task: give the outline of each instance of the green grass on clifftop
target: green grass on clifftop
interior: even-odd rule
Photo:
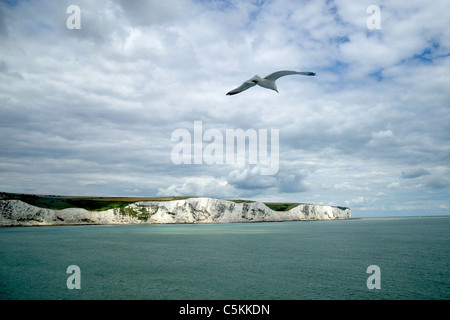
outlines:
[[[33,206],[55,210],[59,210],[69,208],[82,208],[91,211],[103,211],[116,208],[121,209],[125,208],[128,205],[140,201],[167,201],[188,199],[193,197],[104,197],[74,196],[40,195],[32,194],[10,193],[0,192],[0,199],[13,200],[20,200]],[[301,203],[269,203],[264,202],[264,204],[272,210],[282,212],[291,210]],[[228,200],[237,203],[251,203],[256,201],[239,199],[232,200]],[[347,209],[344,207],[337,207],[341,209]]]

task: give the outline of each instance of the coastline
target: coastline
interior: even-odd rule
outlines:
[[[0,200],[0,226],[58,226],[91,225],[146,224],[189,224],[212,223],[241,223],[330,220],[347,219],[351,218],[351,212],[349,208],[307,204],[295,204],[291,209],[284,211],[271,210],[266,204],[260,202],[234,201],[213,198],[197,197],[179,200],[159,201],[141,201],[132,203],[124,207],[108,209],[103,211],[92,211],[81,208],[68,208],[56,210],[34,206],[19,200]]]

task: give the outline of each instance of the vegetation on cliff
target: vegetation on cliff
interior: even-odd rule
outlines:
[[[81,208],[90,211],[104,211],[110,209],[119,209],[122,214],[127,215],[136,215],[125,207],[133,203],[140,201],[168,201],[188,199],[193,197],[102,197],[80,196],[39,195],[35,194],[7,193],[0,191],[0,199],[9,200],[20,200],[24,202],[37,207],[55,210],[59,210],[69,208]],[[262,202],[272,210],[284,212],[292,209],[301,204],[302,203],[276,203]],[[251,203],[255,201],[250,200],[236,199],[237,200],[229,199],[236,203]],[[337,207],[345,211],[346,207]]]

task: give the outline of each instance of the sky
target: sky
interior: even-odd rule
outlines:
[[[0,1],[0,191],[9,192],[83,196],[196,196],[278,202],[298,202],[350,207],[353,217],[440,215],[450,213],[450,7],[449,1],[357,1],[291,1],[287,0],[263,1],[175,0],[17,1]],[[263,174],[263,161],[219,162],[194,161],[194,150],[222,146],[225,154],[226,131],[239,129],[256,132],[260,143],[262,133],[278,133],[278,139],[267,138],[268,151],[279,149],[276,173]],[[231,97],[225,94],[254,75],[265,76],[278,70],[315,71],[316,77],[293,75],[277,79],[278,93],[258,86]],[[173,158],[177,145],[193,152],[182,154],[191,162],[177,163]],[[176,132],[190,133],[189,138],[177,138]],[[214,139],[202,136],[205,132],[214,133]],[[67,10],[75,4],[81,11]],[[367,10],[376,5],[379,11]]]

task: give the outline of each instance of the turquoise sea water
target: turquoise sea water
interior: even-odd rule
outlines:
[[[0,228],[0,299],[170,299],[227,300],[242,299],[249,300],[296,299],[450,299],[450,217],[429,217],[425,218],[386,218],[304,222],[174,225],[71,226],[57,227],[28,227]],[[66,282],[70,275],[66,271],[69,265],[79,265],[81,289],[68,290]],[[369,265],[377,265],[380,269],[380,289],[367,289],[367,279],[372,275],[366,272]]]

